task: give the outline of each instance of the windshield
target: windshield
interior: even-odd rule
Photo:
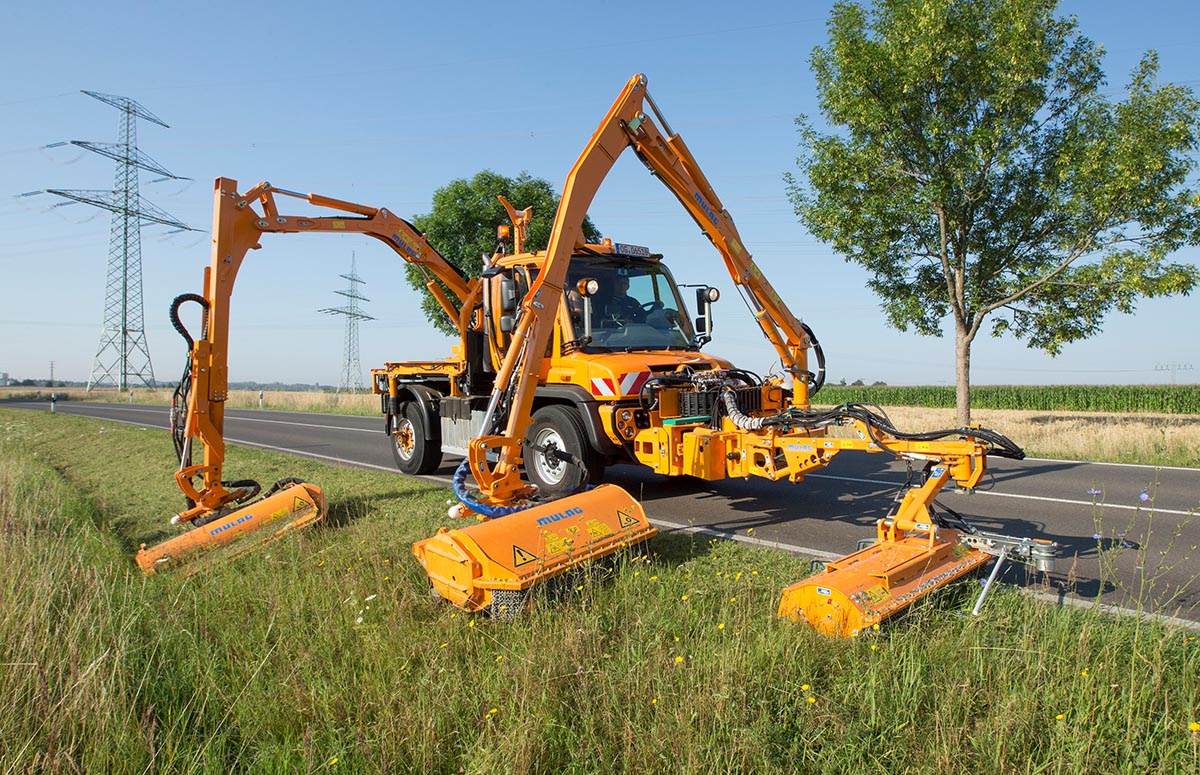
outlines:
[[[657,263],[574,256],[568,275],[566,304],[576,340],[587,350],[670,349],[689,349],[697,347],[695,333],[672,278],[665,267]],[[582,279],[596,279],[600,289],[594,296],[584,299],[573,288]]]

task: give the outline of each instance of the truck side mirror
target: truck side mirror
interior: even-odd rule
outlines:
[[[516,311],[517,307],[517,283],[515,279],[509,275],[501,275],[500,280],[499,296],[500,308],[502,313],[512,313]]]
[[[696,289],[696,297],[697,309],[703,311],[695,320],[695,328],[699,332],[698,343],[702,345],[712,340],[713,321],[712,316],[712,304],[720,298],[720,291],[715,287],[703,286]]]

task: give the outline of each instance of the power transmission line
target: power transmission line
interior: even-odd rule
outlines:
[[[140,196],[138,170],[143,169],[160,176],[155,182],[168,179],[189,180],[175,175],[136,147],[136,122],[139,118],[168,128],[164,122],[133,99],[84,90],[85,94],[118,109],[120,114],[118,143],[101,143],[75,140],[46,146],[74,145],[114,160],[116,164],[113,189],[108,191],[49,189],[44,191],[70,200],[53,206],[58,207],[81,202],[112,211],[103,321],[101,338],[87,386],[88,393],[97,385],[110,384],[123,391],[135,380],[148,387],[156,386],[144,328],[142,286],[140,226],[143,221],[170,226],[176,231],[196,231]]]
[[[365,283],[356,273],[355,255],[352,251],[351,269],[349,274],[339,275],[348,281],[347,289],[334,292],[349,299],[344,307],[320,309],[322,313],[345,316],[344,363],[337,391],[358,392],[364,390],[359,352],[359,344],[358,323],[363,320],[374,320],[375,318],[361,311],[358,303],[370,300],[358,293],[358,286]]]

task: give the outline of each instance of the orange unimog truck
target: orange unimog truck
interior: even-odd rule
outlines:
[[[672,131],[648,93],[644,75],[629,80],[567,176],[547,250],[524,252],[524,237],[531,215],[504,202],[513,225],[462,305],[452,305],[431,276],[427,285],[461,333],[449,360],[392,362],[372,372],[398,466],[408,474],[430,473],[447,453],[467,456],[454,478],[455,516],[476,514],[479,524],[439,532],[413,546],[437,594],[468,610],[512,611],[527,590],[577,564],[654,534],[639,503],[617,486],[598,483],[607,464],[639,464],[666,476],[688,475],[706,480],[752,476],[798,482],[845,450],[888,453],[922,469],[891,514],[880,521],[872,544],[783,591],[779,615],[806,621],[828,635],[847,636],[893,615],[996,557],[1019,559],[1045,571],[1053,564],[1053,543],[980,532],[957,515],[937,514],[933,499],[948,482],[970,490],[983,479],[988,454],[1022,458],[1021,448],[1001,434],[977,426],[921,433],[902,433],[874,408],[852,404],[821,410],[809,402],[823,382],[823,356],[813,332],[793,315],[753,261],[730,216],[680,136]],[[617,158],[631,149],[676,198],[713,244],[758,325],[780,359],[782,373],[763,378],[700,350],[711,338],[714,288],[698,287],[694,322],[662,257],[641,246],[583,243],[582,223],[593,197]],[[853,428],[853,438],[829,438],[833,425]],[[479,488],[475,494],[464,488],[468,473]]]
[[[724,477],[725,463],[706,456],[686,455],[660,461],[657,448],[639,459],[635,440],[641,430],[674,429],[681,440],[699,425],[710,425],[724,383],[734,378],[741,383],[735,390],[737,404],[744,412],[781,411],[786,407],[785,391],[700,350],[711,337],[715,288],[703,286],[691,289],[700,314],[693,320],[679,287],[662,257],[644,247],[604,241],[600,244],[581,245],[571,254],[564,297],[553,319],[548,356],[541,365],[523,452],[525,474],[544,496],[553,496],[577,490],[585,483],[600,483],[606,465],[640,462],[664,473],[686,473],[708,479]],[[480,304],[451,358],[444,361],[394,362],[372,372],[374,389],[382,395],[397,466],[410,475],[433,472],[445,454],[467,456],[470,439],[480,436],[500,364],[509,345],[519,303],[545,264],[546,252],[521,253],[519,236],[515,254],[497,253],[483,274]],[[691,389],[708,375],[717,375],[708,390]],[[514,214],[517,235],[521,233],[520,215]]]

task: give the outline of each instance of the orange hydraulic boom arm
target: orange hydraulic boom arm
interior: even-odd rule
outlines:
[[[262,501],[247,505],[258,493],[258,484],[250,481],[224,482],[224,404],[228,395],[228,363],[230,299],[238,271],[249,249],[259,249],[263,233],[323,232],[364,234],[380,240],[407,262],[418,266],[428,277],[427,287],[457,325],[461,307],[467,307],[478,292],[478,280],[469,279],[441,256],[411,224],[383,208],[375,208],[318,195],[296,193],[261,183],[240,194],[235,180],[219,177],[215,183],[212,261],[204,273],[204,294],[179,296],[172,308],[172,321],[189,342],[189,361],[180,387],[187,386],[186,406],[173,407],[171,419],[181,463],[175,477],[189,504],[172,522],[190,522],[207,530],[195,530],[138,553],[138,563],[148,574],[166,563],[234,539],[284,518],[291,518],[284,530],[320,520],[326,508],[321,490],[313,485],[285,480],[277,484]],[[278,195],[302,199],[313,205],[349,213],[353,216],[298,217],[281,214],[274,198]],[[178,319],[178,307],[187,300],[200,303],[204,310],[201,336],[193,341]],[[203,463],[192,465],[193,439],[203,447]],[[457,299],[457,305],[442,288],[443,284]]]
[[[474,440],[469,448],[471,470],[486,499],[504,504],[529,493],[520,480],[521,444],[529,419],[534,393],[573,251],[581,239],[582,223],[593,198],[618,157],[630,147],[676,197],[718,249],[734,282],[745,291],[757,322],[794,378],[792,404],[800,409],[809,407],[806,351],[812,344],[804,326],[790,311],[747,253],[734,223],[681,138],[671,131],[648,93],[646,76],[639,74],[630,79],[567,176],[542,270],[524,298],[512,342],[497,376],[492,400],[485,416],[484,435]],[[507,424],[501,435],[492,425],[503,401],[507,401]],[[644,109],[646,104],[668,130],[665,136]],[[487,460],[490,451],[500,454],[495,466]]]

